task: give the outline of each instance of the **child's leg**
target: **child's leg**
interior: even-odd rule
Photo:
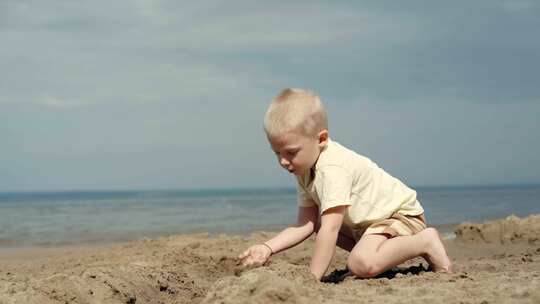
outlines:
[[[400,236],[389,239],[385,234],[378,234],[364,235],[353,249],[348,259],[347,265],[350,271],[355,275],[359,277],[373,277],[387,270],[412,258],[420,256],[425,256],[427,260],[435,271],[451,272],[451,264],[437,231],[433,228],[427,228],[411,236]]]

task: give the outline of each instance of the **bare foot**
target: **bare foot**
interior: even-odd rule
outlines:
[[[438,232],[435,228],[428,228],[419,233],[423,233],[428,241],[428,246],[426,252],[427,253],[421,256],[428,262],[432,269],[436,272],[453,273],[452,268],[452,264],[447,254]]]

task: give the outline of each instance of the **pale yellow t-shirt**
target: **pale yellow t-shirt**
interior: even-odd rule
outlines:
[[[298,206],[303,207],[318,206],[320,215],[329,208],[340,206],[348,206],[344,216],[344,223],[348,226],[363,226],[380,220],[389,218],[393,213],[397,212],[401,214],[414,216],[422,214],[424,211],[417,199],[415,191],[407,187],[403,183],[386,172],[369,159],[350,150],[333,141],[330,141],[320,154],[316,164],[306,175],[297,177],[298,183]]]

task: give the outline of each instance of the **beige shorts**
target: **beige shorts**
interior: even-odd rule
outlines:
[[[423,214],[415,216],[404,215],[399,213],[394,213],[390,218],[364,225],[352,228],[352,235],[357,243],[363,235],[376,234],[386,234],[392,237],[413,235],[423,230],[427,227],[426,225],[425,218]]]

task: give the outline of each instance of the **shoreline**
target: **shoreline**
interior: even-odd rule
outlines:
[[[24,241],[18,243],[14,240],[0,244],[0,259],[5,256],[5,252],[12,252],[19,251],[21,252],[38,250],[49,251],[67,249],[103,247],[116,245],[143,240],[154,239],[172,236],[199,234],[208,234],[210,237],[219,235],[236,236],[247,236],[251,234],[260,232],[269,233],[278,233],[283,228],[276,227],[268,229],[257,229],[250,231],[217,232],[201,231],[197,230],[184,233],[158,234],[135,235],[132,237],[119,237],[111,239],[92,239],[91,241],[67,240],[60,242],[38,243],[34,244]],[[456,238],[454,231],[460,224],[444,224],[442,225],[434,225],[430,226],[437,229],[441,235],[442,239],[448,240]]]

